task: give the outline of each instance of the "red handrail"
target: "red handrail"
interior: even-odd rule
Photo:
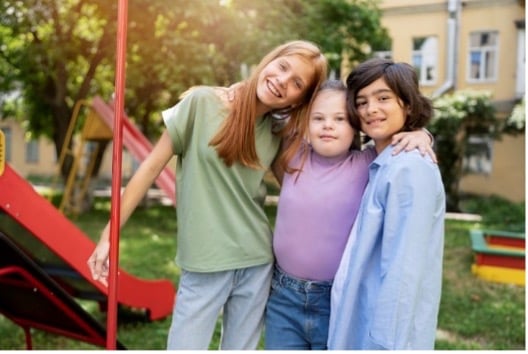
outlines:
[[[111,208],[109,274],[109,289],[107,327],[107,349],[116,350],[117,335],[117,285],[119,245],[120,213],[121,172],[122,156],[122,117],[124,110],[125,73],[126,53],[127,18],[128,6],[128,0],[119,0],[118,7],[118,19],[117,30],[116,53],[115,104],[114,110],[115,114],[112,175],[112,199]]]

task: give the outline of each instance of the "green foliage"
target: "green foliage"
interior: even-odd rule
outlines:
[[[301,1],[303,5],[299,16],[303,19],[300,30],[301,36],[320,44],[324,50],[332,70],[336,71],[338,78],[343,62],[349,68],[371,56],[373,50],[388,49],[390,41],[387,31],[381,24],[381,12],[378,8],[378,1],[366,0],[353,0],[349,1],[337,0]]]
[[[314,1],[290,0],[203,0],[199,1],[177,0],[136,0],[128,3],[127,42],[126,105],[128,114],[136,121],[146,136],[155,141],[159,133],[160,123],[159,111],[175,103],[182,92],[191,86],[200,84],[227,85],[241,79],[241,64],[254,65],[272,47],[287,40],[302,38],[318,41],[336,68],[344,51],[350,60],[362,60],[373,45],[377,45],[384,32],[381,28],[379,13],[373,1],[357,0],[352,1],[336,0]],[[42,134],[53,139],[58,154],[62,146],[75,102],[98,94],[108,101],[114,89],[117,2],[104,0],[31,0],[25,1],[5,0],[0,3],[0,97],[2,115],[16,116],[27,123],[27,129],[35,138]]]
[[[438,156],[439,164],[447,196],[447,207],[449,211],[459,211],[459,184],[463,174],[462,160],[465,154],[470,136],[490,136],[497,139],[502,132],[500,120],[496,117],[494,108],[491,99],[491,93],[484,91],[458,91],[452,94],[442,96],[434,100],[435,114],[428,128],[435,137],[436,152]]]
[[[491,196],[486,198],[474,196],[467,196],[462,199],[460,205],[463,211],[470,213],[479,214],[483,217],[483,223],[487,229],[491,229],[515,232],[525,232],[525,202],[513,203],[499,196]]]

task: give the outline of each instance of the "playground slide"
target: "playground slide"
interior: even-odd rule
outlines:
[[[123,124],[123,144],[132,155],[139,161],[143,161],[153,148],[152,144],[128,118],[125,113],[122,120]],[[174,206],[176,206],[176,192],[175,177],[174,173],[167,165],[162,171],[160,175],[156,180],[155,183],[171,200]],[[103,121],[113,130],[114,124],[114,109],[112,105],[108,104],[99,96],[95,96],[92,100],[92,107],[98,114]]]
[[[31,252],[38,253],[35,249],[44,249],[49,255],[41,256],[36,261],[44,267],[51,258],[56,258],[63,265],[77,275],[79,279],[66,285],[70,287],[70,293],[75,293],[75,282],[81,283],[80,287],[103,296],[98,297],[106,298],[108,289],[100,283],[93,280],[86,264],[88,258],[95,247],[95,243],[90,239],[74,224],[62,214],[45,198],[39,195],[30,184],[15,172],[9,165],[5,163],[5,170],[0,176],[0,230],[18,243],[23,242],[34,245],[24,247]],[[118,292],[117,300],[119,305],[123,305],[136,309],[142,309],[146,311],[150,320],[160,319],[171,314],[175,297],[175,288],[169,280],[148,280],[135,277],[120,269],[117,286]]]

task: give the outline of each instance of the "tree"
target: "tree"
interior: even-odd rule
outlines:
[[[372,51],[390,48],[390,39],[386,30],[381,24],[381,12],[378,8],[379,1],[365,0],[314,0],[310,1],[299,1],[303,5],[298,7],[298,14],[302,19],[299,30],[301,37],[309,39],[321,45],[328,59],[332,70],[340,77],[340,71],[343,65],[347,68],[351,68],[356,64],[372,56]]]
[[[161,126],[159,111],[177,102],[179,95],[190,86],[201,84],[225,85],[241,79],[241,64],[253,65],[272,47],[286,40],[302,38],[318,42],[336,69],[345,56],[349,62],[361,60],[368,56],[372,48],[385,40],[384,34],[374,2],[363,0],[326,0],[318,1],[296,0],[134,0],[129,3],[127,47],[126,95],[125,102],[128,115],[136,122],[147,137],[155,140]],[[53,140],[58,156],[62,148],[75,102],[98,94],[107,100],[112,96],[114,81],[116,21],[117,14],[116,1],[102,0],[3,0],[0,4],[0,97],[2,116],[16,116],[25,122],[28,135],[33,137],[46,136]],[[66,177],[70,164],[66,164],[62,172]]]
[[[432,121],[428,127],[435,137],[435,144],[441,173],[446,191],[448,211],[460,211],[459,204],[460,199],[459,190],[460,181],[463,175],[463,160],[468,144],[469,136],[478,136],[499,138],[502,132],[501,121],[496,117],[494,108],[491,99],[491,93],[484,91],[468,91],[458,91],[448,95],[441,96],[434,101],[435,115]]]
[[[110,36],[114,31],[115,19],[108,15],[114,13],[104,0],[88,3],[73,0],[57,1],[29,0],[25,1],[4,0],[0,4],[0,50],[1,90],[12,94],[15,99],[2,105],[3,115],[23,112],[28,134],[37,137],[42,135],[50,137],[55,143],[57,157],[64,142],[74,103],[101,89],[95,82],[102,82],[111,75],[111,71],[97,70],[113,52],[113,42]],[[66,163],[64,173],[69,169],[70,164]],[[96,80],[97,75],[102,79]]]

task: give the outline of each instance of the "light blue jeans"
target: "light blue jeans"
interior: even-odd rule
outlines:
[[[265,350],[327,350],[327,344],[330,310],[331,282],[310,281],[296,278],[287,274],[276,266],[273,273],[271,291],[266,310],[265,339]]]
[[[269,293],[272,270],[272,264],[227,271],[206,273],[190,272],[182,270],[174,307],[172,321],[168,336],[167,349],[172,350],[207,350],[211,340],[219,313],[223,314],[221,349],[228,350],[255,350],[259,342],[264,319],[264,311]]]

